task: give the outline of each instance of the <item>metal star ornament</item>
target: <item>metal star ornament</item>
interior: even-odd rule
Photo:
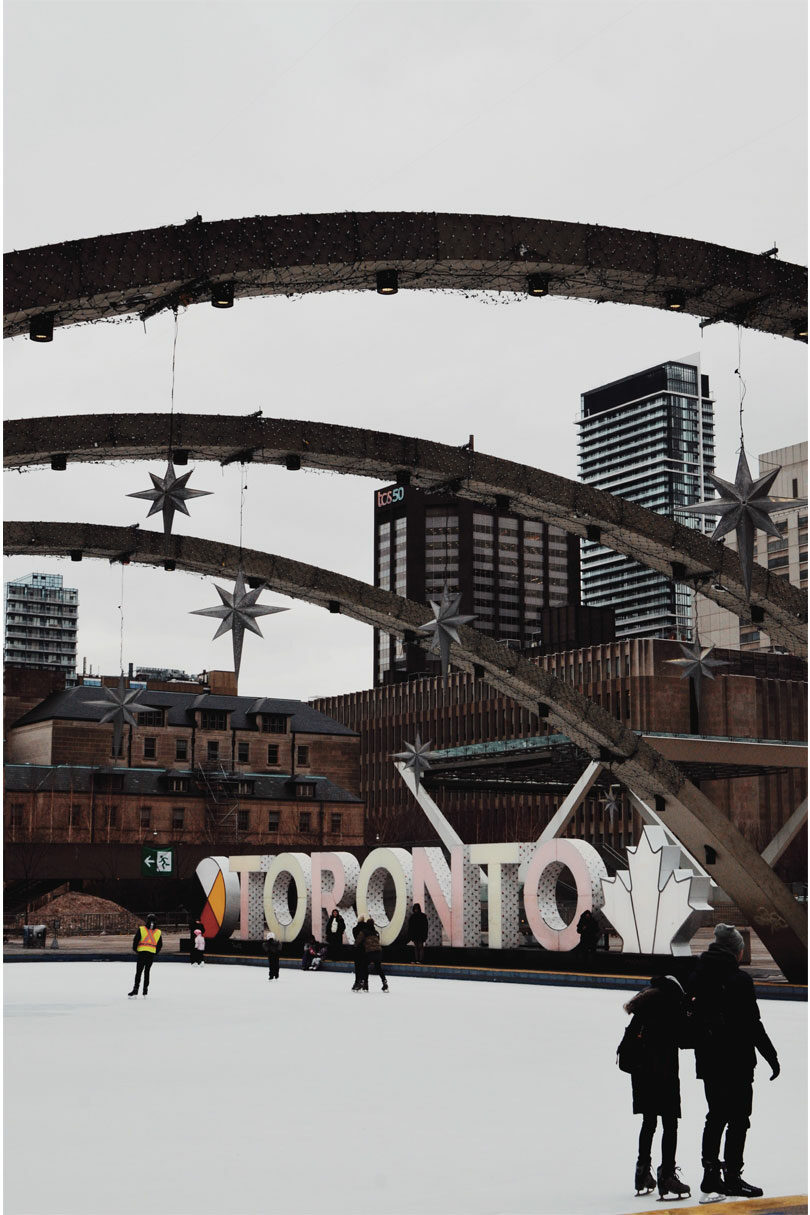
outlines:
[[[755,530],[760,530],[776,538],[781,538],[781,534],[769,516],[772,512],[788,509],[806,504],[806,499],[770,499],[768,492],[780,470],[781,466],[754,480],[751,476],[744,448],[741,447],[734,484],[727,482],[713,474],[707,474],[706,478],[720,493],[721,498],[681,508],[686,512],[698,514],[718,514],[720,518],[710,538],[715,541],[735,529],[746,597],[750,598]]]
[[[247,592],[243,570],[239,569],[237,575],[233,593],[216,586],[222,602],[220,606],[194,610],[191,614],[220,618],[222,622],[214,636],[214,640],[230,630],[233,635],[234,670],[238,680],[245,629],[263,636],[256,622],[256,617],[282,612],[290,609],[274,606],[257,606],[257,601],[263,587]]]
[[[420,785],[422,774],[430,769],[429,756],[433,754],[430,741],[422,744],[418,731],[414,743],[404,743],[405,751],[398,753],[394,753],[393,758],[403,762],[405,770],[413,773],[417,791]]]
[[[175,473],[173,462],[169,459],[165,476],[162,478],[153,473],[149,474],[153,483],[153,489],[131,493],[126,496],[150,500],[153,504],[147,514],[147,518],[162,510],[164,535],[170,535],[175,512],[180,511],[188,516],[189,512],[185,504],[186,500],[201,496],[210,496],[210,491],[203,491],[185,488],[192,471],[187,472],[178,478]]]
[[[127,687],[123,674],[120,675],[118,689],[102,688],[104,699],[90,701],[86,702],[88,706],[104,708],[104,712],[100,719],[101,725],[113,721],[114,729],[114,755],[118,755],[121,746],[122,732],[124,724],[135,726],[137,722],[132,709],[138,707],[148,708],[140,700],[143,689],[131,689]]]
[[[603,809],[608,812],[610,825],[612,829],[614,818],[614,814],[619,814],[621,810],[620,804],[618,798],[618,794],[612,786],[606,791],[602,804]]]
[[[703,677],[714,679],[713,669],[725,665],[730,665],[725,661],[710,657],[716,646],[702,647],[699,638],[696,633],[694,642],[688,646],[679,642],[683,658],[665,660],[668,664],[681,668],[681,678],[689,678],[694,686],[696,705],[700,706],[701,685]]]
[[[451,595],[446,582],[440,599],[430,598],[429,602],[436,618],[419,627],[419,632],[434,635],[429,650],[440,655],[443,675],[448,676],[451,641],[460,644],[457,628],[476,619],[474,615],[460,615],[461,593]]]

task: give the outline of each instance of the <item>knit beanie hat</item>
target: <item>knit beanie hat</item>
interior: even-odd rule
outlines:
[[[743,939],[740,933],[731,925],[721,923],[715,926],[714,932],[715,942],[719,948],[723,949],[737,957],[742,950],[744,945]]]

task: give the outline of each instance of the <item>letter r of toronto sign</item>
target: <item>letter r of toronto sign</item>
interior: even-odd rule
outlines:
[[[287,853],[206,858],[197,869],[204,890],[218,890],[216,913],[205,922],[217,922],[219,937],[228,937],[237,926],[243,940],[260,940],[266,926],[284,943],[309,933],[322,942],[330,911],[338,908],[346,924],[346,941],[359,916],[373,916],[384,946],[402,937],[414,903],[420,904],[429,919],[427,944],[472,948],[481,946],[481,889],[484,868],[487,888],[487,945],[491,948],[515,948],[523,942],[520,926],[521,886],[526,920],[535,940],[548,951],[569,951],[578,944],[577,923],[584,910],[602,913],[621,932],[624,952],[690,953],[688,942],[708,907],[705,880],[678,868],[654,830],[646,827],[639,847],[628,851],[632,867],[611,880],[597,849],[582,840],[561,838],[539,843],[499,843],[449,847],[449,865],[440,847],[376,848],[361,863],[348,852]],[[576,892],[576,907],[569,923],[562,917],[557,898],[557,881],[565,869],[570,873]],[[385,885],[395,893],[390,918],[382,899]],[[296,889],[295,912],[290,911],[290,889]],[[659,891],[662,867],[667,869],[667,880]],[[639,925],[634,933],[627,930],[630,923]],[[214,866],[222,879],[213,881]]]

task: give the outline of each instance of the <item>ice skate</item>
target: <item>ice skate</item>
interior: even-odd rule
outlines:
[[[635,1177],[635,1193],[637,1197],[651,1193],[655,1188],[655,1180],[651,1171],[651,1163],[649,1159],[645,1160],[639,1159],[636,1164]]]
[[[699,1204],[707,1204],[722,1201],[725,1196],[721,1176],[719,1163],[704,1164],[704,1172],[701,1184],[701,1190]]]
[[[128,998],[138,997],[138,992],[137,990],[133,990],[128,993]]]
[[[384,983],[382,987],[382,992],[384,993],[388,993],[389,989],[387,983]]]
[[[691,1191],[689,1186],[681,1181],[677,1175],[678,1169],[667,1170],[666,1176],[662,1165],[657,1171],[657,1181],[660,1201],[678,1200],[691,1197]]]
[[[733,1172],[724,1167],[724,1178],[722,1188],[725,1195],[730,1197],[755,1198],[762,1196],[763,1190],[746,1182],[742,1177],[740,1172]]]

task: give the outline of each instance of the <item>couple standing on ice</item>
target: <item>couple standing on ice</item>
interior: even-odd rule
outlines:
[[[680,1048],[695,1049],[697,1077],[703,1080],[708,1110],[702,1140],[703,1175],[699,1203],[713,1203],[728,1197],[758,1198],[764,1192],[742,1179],[743,1154],[752,1106],[756,1050],[770,1064],[773,1081],[781,1072],[776,1052],[762,1024],[751,977],[739,969],[744,943],[741,934],[730,925],[720,924],[715,927],[715,940],[700,958],[685,990],[673,976],[657,977],[623,1007],[633,1016],[618,1050],[619,1067],[632,1075],[633,1112],[643,1116],[634,1181],[637,1195],[651,1192],[656,1184],[651,1171],[652,1142],[660,1116],[662,1124],[662,1162],[657,1171],[657,1183],[661,1200],[688,1198],[692,1192],[678,1177],[675,1163],[680,1102],[678,1054]],[[720,1164],[720,1147],[725,1131],[724,1162]]]

